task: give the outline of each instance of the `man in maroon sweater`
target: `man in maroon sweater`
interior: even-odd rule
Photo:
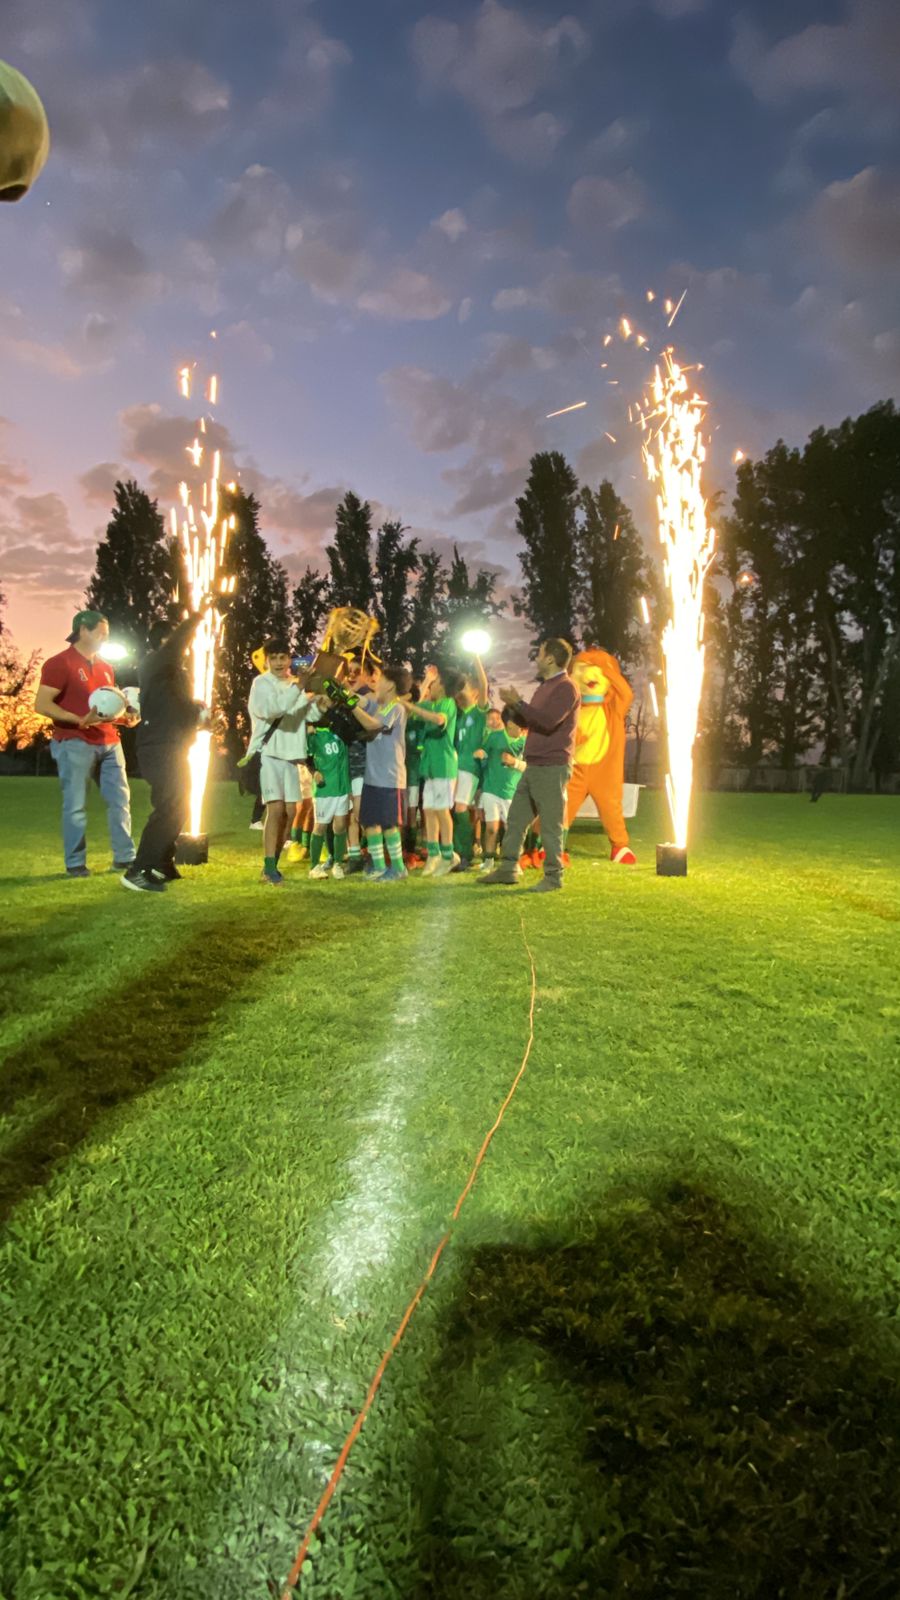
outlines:
[[[573,768],[580,693],[568,673],[573,648],[563,639],[547,639],[540,645],[536,665],[541,684],[531,702],[525,704],[516,688],[501,690],[501,697],[515,713],[516,720],[528,729],[524,754],[526,767],[511,804],[500,863],[494,871],[479,876],[477,883],[514,884],[520,875],[519,858],[527,829],[535,816],[540,816],[545,855],[544,878],[527,892],[536,893],[558,890],[562,885],[562,842],[567,784]]]

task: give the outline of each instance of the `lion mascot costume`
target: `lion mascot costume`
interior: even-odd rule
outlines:
[[[636,858],[631,849],[622,806],[626,733],[626,716],[633,699],[633,693],[615,658],[601,649],[588,649],[576,655],[572,665],[572,675],[582,696],[578,719],[574,770],[568,786],[566,828],[570,827],[587,797],[594,801],[611,845],[611,859],[615,864],[636,865]]]

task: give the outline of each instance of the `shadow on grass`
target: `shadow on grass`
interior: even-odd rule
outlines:
[[[664,1192],[604,1202],[605,1224],[587,1244],[481,1248],[471,1257],[440,1359],[437,1414],[411,1445],[412,1488],[427,1549],[420,1581],[403,1590],[418,1600],[569,1600],[570,1596],[772,1600],[776,1597],[895,1598],[900,1592],[900,1390],[884,1359],[874,1354],[859,1313],[773,1266],[770,1251],[710,1193],[676,1184]]]
[[[253,983],[262,968],[284,956],[263,927],[242,923],[229,914],[206,918],[158,959],[140,971],[137,984],[67,1015],[63,1024],[7,1055],[0,1077],[0,1114],[9,1115],[23,1097],[38,1101],[31,1122],[0,1153],[0,1216],[2,1220],[25,1193],[47,1181],[55,1166],[85,1139],[100,1116],[115,1105],[135,1099],[176,1066],[217,1027],[219,1009],[234,1002]],[[315,935],[299,933],[291,946],[293,953]]]

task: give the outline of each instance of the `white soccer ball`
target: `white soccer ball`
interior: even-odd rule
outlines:
[[[122,715],[126,709],[126,699],[124,694],[117,688],[109,686],[94,689],[89,696],[89,708],[105,719],[111,719]]]

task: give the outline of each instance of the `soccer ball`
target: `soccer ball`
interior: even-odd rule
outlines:
[[[37,179],[47,159],[50,146],[50,136],[45,110],[36,91],[22,73],[0,60],[0,201],[14,201],[23,197]]]
[[[91,710],[97,713],[106,720],[120,716],[126,709],[126,699],[124,694],[116,688],[111,686],[96,689],[91,692],[88,703]]]

